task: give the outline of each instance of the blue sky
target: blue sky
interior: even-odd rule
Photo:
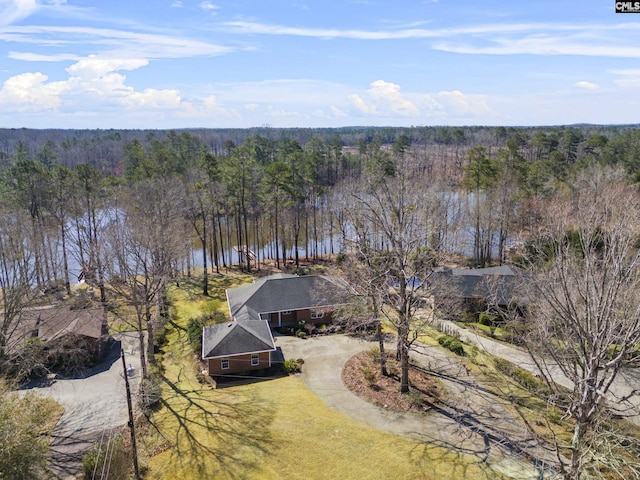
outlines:
[[[553,125],[579,123],[640,123],[640,14],[615,14],[614,1],[602,0],[502,0],[334,0],[0,0],[0,128],[144,128],[298,127],[462,125]]]

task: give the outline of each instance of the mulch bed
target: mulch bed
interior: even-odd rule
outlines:
[[[342,379],[345,385],[356,394],[367,401],[384,408],[399,412],[426,412],[435,404],[439,403],[445,396],[444,386],[436,379],[427,374],[415,369],[411,368],[409,374],[410,391],[407,395],[400,393],[400,364],[395,358],[395,353],[386,355],[389,376],[380,375],[379,354],[369,351],[359,353],[348,360],[342,372]]]

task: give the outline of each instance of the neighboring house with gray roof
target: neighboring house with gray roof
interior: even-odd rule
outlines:
[[[278,274],[256,279],[253,283],[225,290],[232,321],[203,328],[203,346],[202,357],[207,363],[209,375],[221,375],[263,369],[271,366],[271,355],[276,349],[270,328],[297,326],[302,322],[316,325],[330,323],[336,306],[345,303],[348,290],[347,284],[336,278],[318,275],[299,276],[288,274]]]
[[[203,327],[203,340],[202,357],[207,363],[207,370],[210,375],[221,375],[268,368],[271,366],[271,355],[276,349],[274,340],[267,322],[260,320],[245,320],[240,322],[234,321]]]
[[[518,275],[508,266],[498,266],[493,267],[474,269],[462,269],[443,267],[436,268],[429,278],[430,289],[436,305],[442,305],[450,301],[461,302],[465,307],[479,311],[484,310],[487,306],[502,307],[509,306],[515,303],[523,303],[522,299],[517,297],[518,287],[523,278]]]

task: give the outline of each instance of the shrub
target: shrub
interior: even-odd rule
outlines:
[[[306,338],[307,334],[304,330],[300,329],[296,331],[296,336],[299,338]]]
[[[361,372],[366,381],[371,385],[375,385],[377,380],[376,377],[375,373],[371,367],[366,366],[362,366],[361,368]]]
[[[446,348],[454,353],[459,356],[464,356],[465,354],[463,346],[461,342],[456,338],[448,335],[444,335],[438,338],[438,343],[445,348]]]
[[[511,377],[513,370],[516,367],[512,363],[502,358],[498,357],[493,357],[493,364],[497,371]]]
[[[369,357],[374,360],[378,360],[380,357],[380,350],[378,346],[373,346],[375,347],[372,347],[366,352]]]
[[[535,393],[545,394],[547,389],[546,385],[539,379],[529,371],[520,368],[507,360],[494,356],[493,363],[497,371],[509,377],[525,389]]]
[[[407,394],[409,402],[412,407],[418,407],[422,405],[424,401],[424,397],[423,396],[420,392],[415,391],[411,391],[407,393]]]
[[[288,359],[284,361],[283,365],[283,369],[286,374],[288,374],[300,372],[301,368],[301,364],[299,363],[300,359],[296,360],[297,359]]]
[[[214,314],[205,314],[189,319],[187,326],[187,334],[188,340],[194,352],[200,355],[202,348],[202,330],[204,326],[227,322],[227,318],[225,314],[221,312],[217,312]]]
[[[495,326],[495,323],[497,319],[498,318],[494,315],[486,313],[480,313],[478,319],[478,323],[479,323],[488,327],[492,327]]]
[[[557,408],[553,407],[548,407],[545,413],[545,418],[550,422],[556,424],[560,424],[562,420],[562,416],[560,412]]]
[[[141,380],[138,396],[138,404],[143,412],[147,415],[158,406],[159,406],[162,395],[162,388],[160,380],[157,376],[149,376],[151,377]]]
[[[336,263],[338,266],[342,264],[346,259],[347,258],[346,253],[342,252],[339,252],[336,257]]]

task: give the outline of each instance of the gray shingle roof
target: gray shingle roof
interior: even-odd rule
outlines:
[[[456,298],[477,299],[484,300],[494,297],[500,305],[509,303],[513,298],[517,285],[521,280],[509,266],[499,266],[476,269],[454,269],[443,267],[435,269],[429,280],[433,293],[437,296]]]
[[[267,321],[261,320],[251,320],[239,322],[234,321],[203,327],[203,344],[202,355],[203,359],[229,356],[268,351],[272,351],[276,349],[274,341]]]
[[[258,319],[260,313],[264,313],[322,307],[340,304],[345,302],[345,292],[348,286],[339,280],[329,277],[317,275],[301,276],[281,274],[260,278],[251,284],[238,287],[227,290],[227,298],[231,315],[238,320]]]

